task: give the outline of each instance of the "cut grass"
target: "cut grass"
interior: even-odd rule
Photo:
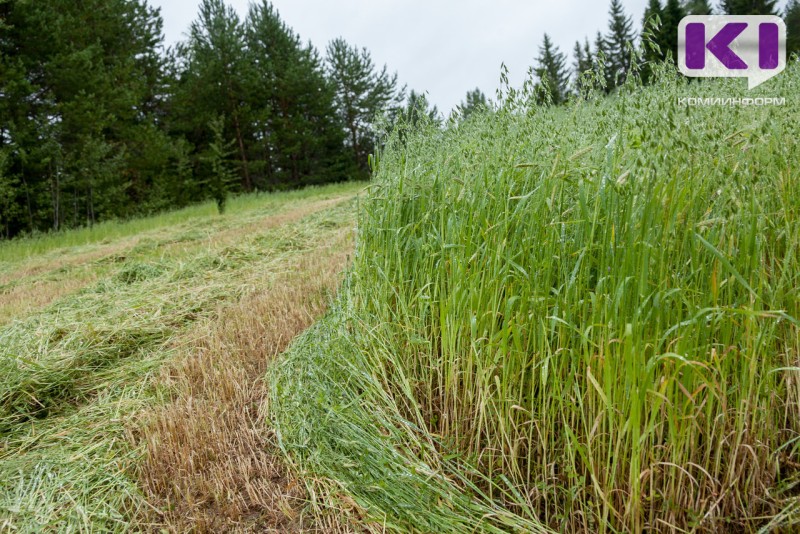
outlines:
[[[361,188],[357,183],[313,189],[300,193],[280,194],[276,198],[254,195],[262,200],[260,206],[253,199],[241,200],[242,212],[230,211],[224,216],[213,215],[206,219],[195,217],[171,227],[158,218],[153,223],[145,220],[126,223],[113,223],[120,225],[121,235],[115,239],[106,238],[102,243],[93,242],[80,246],[66,246],[64,242],[73,242],[77,239],[68,234],[63,236],[63,242],[58,241],[59,235],[49,236],[52,251],[16,261],[0,261],[0,325],[41,308],[59,298],[67,295],[113,272],[126,262],[159,261],[165,257],[190,256],[202,248],[218,246],[222,243],[235,243],[247,234],[264,230],[264,225],[275,226],[335,202]],[[39,247],[35,243],[27,246],[25,241],[19,241],[18,249],[31,251]],[[127,234],[142,225],[150,229],[136,236]],[[310,196],[312,191],[317,191],[317,197]],[[77,230],[81,235],[87,230]]]
[[[378,161],[375,185],[361,212],[355,264],[332,316],[294,346],[285,362],[272,373],[272,418],[285,452],[331,507],[351,498],[373,523],[393,530],[454,532],[536,524],[561,532],[674,531],[712,532],[788,528],[798,525],[800,314],[800,68],[797,64],[749,96],[786,96],[786,108],[686,108],[676,104],[684,96],[721,97],[740,94],[741,85],[730,82],[692,83],[669,71],[652,87],[627,86],[615,96],[549,109],[529,105],[524,94],[511,95],[498,110],[445,129],[424,128],[393,138]]]
[[[136,237],[163,229],[171,235],[178,226],[188,229],[215,225],[222,221],[226,221],[230,224],[240,220],[247,214],[263,215],[263,211],[290,203],[299,204],[310,198],[325,198],[347,193],[363,187],[363,184],[351,183],[311,187],[294,191],[274,194],[261,193],[232,197],[228,202],[226,215],[218,216],[216,202],[210,201],[178,210],[166,212],[155,216],[125,220],[113,220],[97,224],[86,228],[43,234],[32,237],[16,239],[9,241],[0,241],[0,273],[4,272],[16,263],[31,258],[40,258],[46,253],[58,251],[59,255],[65,252],[74,252],[79,248],[85,248],[89,245],[100,245],[104,247],[115,241],[128,237]]]
[[[173,398],[171,402],[156,411],[143,413],[139,440],[144,443],[146,454],[139,479],[151,506],[143,510],[151,517],[143,521],[172,532],[199,531],[208,532],[323,529],[327,532],[347,530],[334,518],[304,517],[305,487],[289,475],[264,428],[259,409],[268,387],[261,379],[269,363],[324,310],[351,253],[353,235],[349,229],[332,235],[328,243],[286,263],[287,273],[276,274],[269,287],[247,296],[236,305],[223,308],[218,315],[195,328],[198,336],[180,348],[180,354],[163,372],[162,384]]]
[[[174,391],[156,379],[165,363],[184,354],[183,349],[201,334],[195,327],[207,328],[220,309],[234,304],[247,295],[256,294],[286,271],[297,268],[297,256],[327,244],[352,220],[354,205],[346,200],[357,188],[349,186],[309,193],[301,203],[292,195],[278,195],[267,202],[273,217],[256,216],[257,210],[225,216],[224,229],[191,242],[174,235],[165,246],[147,247],[108,264],[108,269],[97,282],[34,313],[0,328],[0,411],[0,531],[125,531],[149,527],[136,522],[150,516],[148,500],[138,484],[137,467],[147,458],[141,430],[142,414],[174,399]],[[219,217],[195,222],[193,226],[217,225]]]

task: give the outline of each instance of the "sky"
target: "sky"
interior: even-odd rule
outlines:
[[[500,83],[501,64],[505,63],[510,72],[511,86],[521,86],[529,67],[533,65],[545,32],[570,57],[575,42],[588,37],[592,43],[597,31],[606,32],[608,23],[608,0],[429,0],[272,0],[282,18],[305,41],[309,41],[322,52],[332,39],[342,36],[349,44],[368,48],[376,65],[387,65],[390,72],[397,72],[400,83],[419,92],[427,92],[429,100],[445,114],[465,99],[466,91],[478,87],[492,99]],[[196,17],[199,0],[149,0],[150,4],[161,8],[167,46],[185,38],[190,23]],[[640,26],[647,0],[622,0],[626,12],[633,17],[637,31]],[[243,17],[250,0],[227,0]]]

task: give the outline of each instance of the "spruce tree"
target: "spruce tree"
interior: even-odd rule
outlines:
[[[233,171],[229,157],[236,152],[232,149],[234,142],[225,140],[225,121],[222,115],[209,121],[209,128],[213,136],[204,158],[210,167],[207,182],[209,196],[215,200],[220,215],[224,213],[226,207],[229,190],[231,186],[236,180],[236,173]]]
[[[722,0],[721,4],[721,8],[724,13],[730,15],[777,15],[777,0]]]
[[[337,107],[347,132],[354,165],[365,176],[368,172],[368,156],[374,149],[376,141],[372,126],[380,114],[399,105],[403,99],[404,89],[398,88],[397,74],[390,74],[385,64],[379,71],[374,64],[370,54],[366,48],[358,49],[340,38],[332,41],[327,48],[327,62],[329,75],[335,86]]]
[[[578,41],[576,41],[573,51],[574,58],[573,69],[576,85],[578,84],[582,75],[586,72],[592,70],[594,61],[594,56],[587,37],[585,40],[583,45]]]
[[[631,63],[631,47],[635,38],[632,18],[626,14],[620,0],[611,0],[609,12],[609,26],[605,41],[607,49],[607,65],[610,71],[611,87],[622,84],[630,73]]]
[[[595,37],[594,46],[593,63],[595,72],[602,76],[603,89],[607,93],[613,89],[614,79],[615,74],[612,66],[610,62],[608,43],[602,33],[598,31]]]
[[[548,34],[545,34],[539,52],[534,70],[539,81],[536,87],[536,98],[540,103],[549,102],[557,105],[566,101],[568,97],[569,73],[566,64],[566,57],[551,40]]]
[[[683,6],[685,11],[687,15],[698,15],[707,16],[713,14],[713,10],[709,0],[687,0]]]

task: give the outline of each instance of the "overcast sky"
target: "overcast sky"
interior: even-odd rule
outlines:
[[[495,0],[491,1],[458,0],[274,0],[273,4],[287,23],[306,41],[311,41],[322,53],[329,40],[341,36],[354,45],[367,47],[376,63],[398,73],[400,82],[417,91],[428,91],[430,100],[442,111],[448,112],[463,99],[468,90],[478,87],[492,99],[499,84],[500,66],[503,61],[510,68],[512,85],[521,85],[528,68],[533,64],[544,34],[548,33],[563,51],[571,54],[575,41],[588,36],[592,43],[597,30],[607,31],[609,0]],[[184,38],[190,23],[196,16],[199,0],[149,0],[153,6],[161,6],[167,44],[171,45]],[[647,0],[622,0],[627,12],[632,15],[638,31]],[[227,0],[243,17],[250,0]]]

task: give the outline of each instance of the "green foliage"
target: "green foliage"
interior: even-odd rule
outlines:
[[[198,151],[202,152],[213,140],[214,132],[210,130],[210,124],[220,116],[225,116],[224,137],[235,140],[239,170],[244,191],[253,191],[253,186],[245,144],[246,140],[252,136],[247,107],[249,83],[255,74],[245,48],[245,30],[235,10],[222,0],[203,0],[200,5],[198,18],[191,24],[188,41],[179,45],[178,50],[179,62],[175,94],[173,104],[175,129],[193,143]]]
[[[233,148],[234,141],[226,142],[224,130],[224,116],[211,119],[209,127],[213,134],[213,139],[209,145],[207,154],[205,158],[210,167],[210,173],[208,184],[210,195],[215,201],[220,215],[224,213],[229,190],[236,179],[236,173],[232,170],[229,160],[230,156],[234,153]]]
[[[784,18],[787,28],[787,55],[800,54],[800,1],[796,0],[790,0],[786,7]]]
[[[630,74],[632,49],[635,36],[633,29],[633,19],[625,13],[621,0],[611,0],[609,11],[609,20],[608,31],[603,41],[603,50],[606,56],[606,60],[612,77],[608,79],[610,89],[622,84]]]
[[[414,127],[424,122],[440,126],[441,120],[438,109],[435,105],[431,107],[425,93],[418,93],[412,90],[408,96],[405,108],[402,113],[402,117],[406,124]]]
[[[143,0],[90,0],[83,2],[56,0],[52,2],[0,2],[0,148],[7,156],[2,180],[3,202],[13,204],[1,214],[1,237],[87,225],[109,218],[126,217],[182,206],[207,199],[217,175],[205,159],[216,137],[209,125],[223,115],[223,138],[234,142],[230,161],[240,183],[230,185],[231,191],[273,190],[346,180],[356,173],[336,99],[336,85],[327,78],[322,58],[310,44],[304,45],[267,0],[252,5],[245,21],[223,0],[203,0],[185,42],[164,53],[161,15]],[[364,155],[373,148],[366,142]]]
[[[680,22],[687,14],[686,10],[679,0],[668,0],[663,7],[660,0],[651,0],[646,8],[643,21],[642,40],[644,48],[644,58],[647,63],[647,67],[644,73],[645,82],[649,80],[658,64],[664,61],[675,63],[678,51],[678,29]]]
[[[720,6],[721,11],[726,14],[733,15],[777,15],[777,0],[722,0]]]
[[[352,161],[359,172],[366,174],[368,170],[368,155],[374,151],[377,142],[375,128],[376,121],[383,113],[399,106],[403,99],[405,89],[398,88],[397,74],[389,74],[386,66],[378,70],[366,48],[358,49],[340,38],[330,42],[327,48],[327,60],[328,74],[335,88],[337,106],[343,123],[348,133],[348,140],[352,154]]]
[[[685,11],[687,15],[711,15],[713,12],[713,10],[709,0],[687,0],[683,5]]]
[[[800,479],[797,367],[800,335],[800,191],[795,185],[800,166],[800,67],[792,64],[768,91],[787,96],[787,107],[681,108],[675,99],[688,94],[700,97],[734,94],[742,88],[736,79],[693,83],[665,65],[651,87],[531,112],[526,95],[509,95],[494,112],[444,130],[429,128],[390,141],[379,162],[370,198],[363,203],[355,261],[332,316],[291,352],[286,363],[272,374],[274,422],[283,447],[322,498],[335,504],[342,492],[356,501],[374,523],[398,530],[446,531],[489,530],[484,521],[507,517],[506,530],[526,530],[507,516],[537,521],[557,532],[646,532],[669,528],[682,531],[791,531],[800,521],[796,489]],[[464,494],[497,512],[471,514],[461,506]]]
[[[594,54],[589,43],[588,38],[586,38],[583,45],[577,40],[573,50],[574,58],[573,71],[575,79],[574,84],[576,88],[580,89],[581,83],[581,78],[584,74],[593,70],[594,66]]]
[[[133,181],[150,182],[161,171],[138,167],[130,157],[135,142],[147,143],[162,87],[162,60],[157,50],[161,40],[161,21],[158,13],[139,0],[94,0],[79,3],[57,0],[53,2],[4,2],[0,7],[4,26],[0,40],[0,116],[0,145],[8,146],[9,172],[17,178],[16,208],[4,222],[6,235],[46,228],[58,230],[62,225],[91,224],[99,217],[124,216],[130,212]]]
[[[467,92],[465,100],[461,102],[457,109],[458,114],[462,120],[468,120],[473,115],[489,108],[489,103],[487,97],[478,87],[473,90]]]
[[[0,150],[0,236],[9,237],[11,228],[11,224],[17,215],[16,211],[18,210],[17,201],[19,183],[18,178],[8,173],[8,162],[9,158],[6,151]]]
[[[569,72],[566,63],[566,56],[552,42],[549,36],[545,34],[536,59],[534,70],[538,80],[536,88],[536,97],[538,102],[557,105],[566,101],[568,96]]]
[[[281,19],[272,5],[265,1],[251,6],[246,27],[247,48],[252,57],[255,74],[253,87],[249,91],[249,105],[253,112],[254,139],[250,146],[250,152],[259,155],[263,166],[259,182],[262,187],[288,187],[348,179],[352,171],[348,164],[344,147],[345,134],[336,106],[334,84],[326,78],[323,63],[317,51],[310,45],[302,45],[300,38]]]

